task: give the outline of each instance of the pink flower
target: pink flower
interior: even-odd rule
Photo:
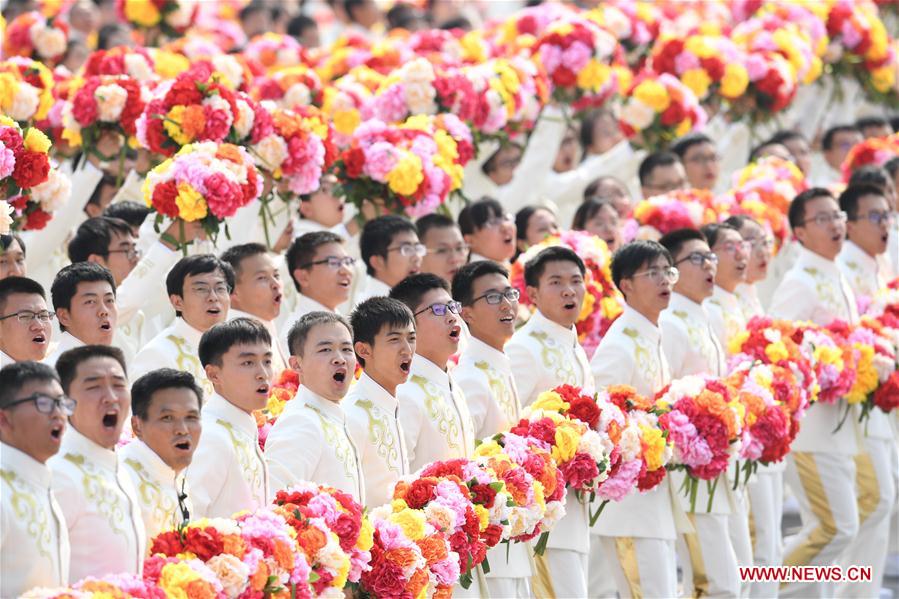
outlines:
[[[698,68],[700,65],[699,59],[691,53],[687,52],[681,52],[675,59],[674,63],[676,72],[682,74],[688,70]]]
[[[539,54],[540,60],[546,71],[551,73],[557,69],[562,63],[563,58],[561,49],[557,46],[549,44],[545,44],[540,47]]]
[[[584,68],[590,59],[592,55],[591,49],[586,45],[580,41],[576,41],[563,52],[561,60],[564,66],[573,72],[577,72]]]
[[[642,460],[632,460],[622,464],[614,476],[611,476],[598,486],[597,491],[597,496],[604,500],[619,501],[629,494],[635,488],[637,477],[639,476],[642,466]]]
[[[746,66],[749,78],[752,82],[757,81],[764,77],[768,70],[767,62],[763,56],[754,53],[748,55],[746,62]]]
[[[15,166],[15,155],[12,150],[4,146],[0,146],[0,180],[4,179],[12,174]]]
[[[205,179],[206,194],[205,195],[210,212],[215,216],[219,218],[229,217],[234,215],[238,208],[242,207],[243,199],[243,193],[241,187],[237,183],[230,180],[223,174],[218,172],[211,175]]]
[[[206,122],[205,128],[202,135],[202,139],[214,141],[223,141],[227,135],[231,126],[232,122],[231,116],[223,110],[217,110],[212,108],[208,105],[204,105],[203,110]]]
[[[381,183],[386,183],[388,174],[395,166],[398,159],[396,148],[391,144],[384,141],[380,141],[373,144],[368,148],[364,150],[366,160],[363,170],[366,175]]]

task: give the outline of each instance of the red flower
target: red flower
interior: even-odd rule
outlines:
[[[230,180],[223,174],[217,172],[207,177],[204,182],[207,191],[206,195],[209,211],[218,218],[221,218],[233,216],[237,210],[243,205],[244,194],[239,184]]]
[[[495,524],[490,524],[482,534],[482,538],[487,547],[493,547],[497,545],[501,539],[502,535],[502,527]]]
[[[22,137],[17,130],[11,127],[4,126],[0,126],[0,142],[15,154],[17,154],[23,149],[23,141]]]
[[[231,126],[231,119],[227,113],[223,110],[217,110],[212,108],[208,105],[203,107],[204,116],[206,121],[205,128],[201,136],[202,140],[222,141],[227,136]]]
[[[666,469],[662,467],[652,471],[647,471],[646,466],[644,461],[637,483],[638,489],[643,492],[650,490],[658,485],[664,478],[666,474]]]
[[[151,199],[154,209],[161,214],[173,218],[177,217],[180,212],[175,200],[178,194],[177,186],[174,180],[170,180],[159,184],[154,189],[153,194]]]
[[[879,387],[875,393],[873,398],[874,404],[884,412],[888,412],[899,407],[899,371],[894,371],[888,380]]]
[[[405,498],[406,503],[413,509],[422,509],[432,498],[437,482],[436,478],[419,478],[410,485]]]
[[[39,230],[44,228],[53,216],[39,208],[27,214],[23,230]]]
[[[169,108],[178,105],[182,105],[199,104],[204,97],[197,87],[197,81],[205,81],[208,77],[200,79],[195,79],[188,76],[189,71],[180,75],[164,98],[165,107]],[[162,112],[168,112],[165,108]]]
[[[16,156],[16,163],[12,175],[16,185],[23,189],[28,189],[46,181],[48,177],[50,166],[49,160],[47,154],[26,150]]]
[[[570,402],[570,407],[568,411],[568,415],[587,424],[591,429],[595,429],[598,425],[601,412],[600,409],[594,400],[585,396],[576,399]]]
[[[480,505],[488,509],[492,508],[495,502],[495,498],[497,493],[490,485],[482,484],[474,484],[471,489],[473,503]]]
[[[167,556],[174,556],[184,551],[184,547],[180,533],[174,530],[170,530],[156,536],[152,541],[150,553],[153,554],[161,553]]]
[[[202,528],[189,527],[185,535],[184,544],[185,550],[194,553],[202,561],[207,561],[213,557],[222,553],[224,549],[224,545],[220,533],[213,528]]]
[[[560,467],[567,486],[577,489],[582,488],[587,483],[596,478],[599,474],[596,462],[587,453],[577,453],[572,460],[568,461]]]
[[[351,149],[344,154],[344,162],[347,176],[351,178],[357,178],[361,176],[363,172],[363,168],[365,164],[365,158],[364,151],[359,147]]]

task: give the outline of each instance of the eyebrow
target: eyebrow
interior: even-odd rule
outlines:
[[[238,358],[255,357],[259,355],[257,352],[246,351],[238,353]],[[266,356],[271,356],[274,354],[270,351],[268,351],[260,355]]]
[[[110,375],[103,374],[101,375],[95,375],[86,377],[84,380],[85,383],[98,381]],[[117,381],[121,380],[122,381],[126,380],[125,376],[119,375],[111,375],[112,378]]]

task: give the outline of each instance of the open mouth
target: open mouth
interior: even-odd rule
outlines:
[[[190,451],[192,445],[190,439],[185,439],[187,440],[182,440],[175,443],[174,447],[180,451]]]
[[[661,291],[659,295],[664,298],[669,298],[671,293],[670,290],[663,290],[665,291]]]
[[[504,315],[500,317],[499,321],[506,324],[510,323],[514,323],[514,316],[510,314],[508,315]]]
[[[100,329],[104,331],[108,331],[111,330],[111,323],[107,322],[105,322],[100,325]]]
[[[411,360],[405,360],[400,363],[400,368],[403,372],[407,373],[410,371],[411,365]]]
[[[706,281],[709,285],[713,285],[714,283],[714,276],[710,275],[706,277]]]
[[[54,440],[61,440],[62,435],[64,428],[62,425],[56,425],[51,428],[50,434]]]
[[[279,305],[281,303],[282,299],[282,295],[278,294],[279,295],[276,295],[273,301],[274,301],[274,303]]]
[[[32,339],[33,342],[39,344],[45,344],[46,342],[46,337],[42,334],[37,334],[39,335],[35,335]]]
[[[345,382],[347,374],[346,369],[340,369],[333,374],[333,378],[336,382],[341,383]]]
[[[206,311],[208,315],[214,316],[218,316],[221,312],[221,310],[217,308],[210,308]]]
[[[503,243],[508,245],[512,245],[514,242],[514,237],[512,236],[510,236],[503,239]]]
[[[340,287],[349,288],[352,282],[348,279],[344,279],[346,280],[341,280],[337,282]]]
[[[119,411],[110,411],[103,415],[102,424],[106,428],[115,428],[118,423],[119,417]]]
[[[453,327],[449,334],[450,339],[458,340],[460,336],[461,332],[461,328],[457,326]]]
[[[257,386],[256,392],[260,394],[264,394],[267,396],[271,387],[267,384],[263,384],[258,387]]]
[[[832,237],[832,241],[837,242],[841,242],[843,239],[843,235],[837,234]]]
[[[570,302],[566,302],[562,307],[566,310],[574,310],[576,307],[576,303],[572,301]]]

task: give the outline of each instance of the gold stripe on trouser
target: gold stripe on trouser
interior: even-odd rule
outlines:
[[[708,576],[705,567],[700,539],[698,533],[684,533],[683,535],[689,556],[692,573],[692,583],[693,585],[692,596],[697,598],[708,596],[709,586]],[[688,513],[687,516],[693,526],[697,530],[695,513]]]
[[[556,599],[548,564],[546,557],[543,555],[534,555],[534,573],[531,578],[531,589],[535,597],[542,599]]]
[[[749,503],[748,516],[748,521],[750,537],[750,544],[754,555],[757,548],[756,541],[757,543],[756,534],[756,524],[754,516],[754,512],[752,506],[751,500],[747,503]]]
[[[634,537],[615,537],[615,548],[617,557],[630,591],[630,596],[634,599],[642,599],[643,595],[641,586],[639,569],[636,552],[635,541]]]
[[[783,561],[783,566],[801,566],[808,565],[835,537],[837,529],[818,469],[814,458],[814,454],[806,452],[794,452],[793,456],[802,487],[813,513],[819,522],[817,527],[813,529],[803,543],[794,549],[792,553],[786,556]]]
[[[854,457],[856,468],[856,481],[858,496],[859,523],[862,524],[876,509],[880,500],[880,491],[876,473],[871,456],[865,451],[858,454]]]

